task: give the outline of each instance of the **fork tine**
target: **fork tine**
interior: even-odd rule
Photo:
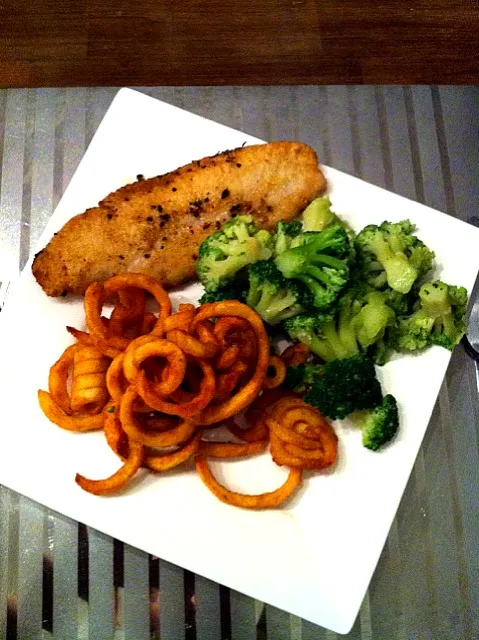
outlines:
[[[2,309],[6,300],[8,293],[10,285],[10,281],[6,280],[8,281],[4,281],[0,282],[0,310]]]

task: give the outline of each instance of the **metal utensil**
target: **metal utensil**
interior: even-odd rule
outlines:
[[[11,281],[8,280],[0,282],[0,312],[3,307],[9,292],[10,282]]]
[[[467,324],[467,332],[462,339],[462,343],[468,355],[472,358],[479,364],[479,291],[477,285],[471,297],[472,304],[470,306]]]

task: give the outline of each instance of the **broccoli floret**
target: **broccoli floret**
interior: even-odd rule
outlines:
[[[375,364],[383,365],[389,360],[392,350],[387,344],[390,330],[396,320],[396,314],[389,304],[389,299],[386,293],[377,291],[362,283],[356,285],[351,291],[346,293],[340,300],[340,305],[344,303],[343,300],[352,297],[351,310],[351,316],[349,322],[350,327],[362,351],[372,358]],[[348,326],[348,322],[346,318],[343,322]]]
[[[213,292],[229,283],[237,273],[247,266],[260,260],[270,258],[272,254],[271,245],[271,236],[267,231],[258,229],[253,223],[251,216],[239,216],[226,223],[221,230],[212,234],[205,239],[200,246],[197,267],[197,274],[206,291]]]
[[[368,356],[373,360],[376,365],[382,366],[388,362],[392,354],[393,350],[389,344],[388,331],[385,336],[372,345],[367,351]]]
[[[305,393],[311,386],[318,375],[320,375],[322,365],[318,365],[310,363],[305,363],[298,365],[294,365],[288,366],[285,381],[284,383],[286,387],[296,393]]]
[[[321,231],[331,224],[339,222],[336,214],[331,209],[331,202],[329,196],[315,198],[306,208],[302,214],[303,222],[305,231]]]
[[[366,351],[376,343],[383,339],[387,328],[394,323],[395,315],[391,308],[386,304],[386,296],[379,291],[364,290],[364,287],[358,287],[347,291],[339,300],[336,312],[310,312],[301,314],[286,321],[283,326],[290,337],[306,344],[310,347],[313,353],[327,362],[339,358],[348,358],[356,354],[360,351]]]
[[[347,322],[344,323],[345,331],[340,334],[335,314],[329,313],[309,312],[292,317],[284,322],[284,329],[292,339],[297,340],[309,346],[312,352],[326,362],[340,358],[347,358],[359,352],[358,346],[353,333],[349,332]]]
[[[467,302],[467,292],[465,288],[448,285],[440,280],[422,285],[419,291],[419,301],[416,309],[410,316],[399,319],[392,335],[392,343],[398,350],[415,351],[431,345],[438,345],[450,350],[460,341],[466,330],[465,317]]]
[[[343,419],[354,411],[377,407],[381,403],[382,397],[381,388],[376,376],[374,364],[370,358],[363,354],[358,354],[349,358],[334,360],[320,366],[318,372],[304,397],[304,401],[314,406],[325,416],[335,419]]]
[[[435,255],[421,240],[415,236],[410,236],[410,243],[405,252],[411,265],[417,270],[418,274],[417,280],[420,280],[432,269]]]
[[[314,199],[302,213],[304,231],[322,231],[327,227],[333,224],[338,224],[343,227],[347,234],[351,244],[351,250],[354,246],[354,232],[346,222],[338,217],[336,213],[332,211],[329,196],[325,196]]]
[[[346,233],[340,225],[332,225],[322,232],[312,232],[302,233],[294,238],[291,247],[275,258],[275,263],[285,278],[291,278],[299,280],[307,286],[313,295],[315,306],[319,309],[325,309],[333,305],[342,289],[346,286],[349,276],[349,268],[348,259],[341,259],[349,254],[349,241]]]
[[[353,423],[362,428],[362,441],[364,446],[375,451],[393,438],[399,427],[399,418],[396,398],[389,394],[382,398],[381,390],[372,361],[362,354],[344,360],[340,360],[323,365],[305,364],[288,367],[285,385],[295,393],[305,393],[304,401],[313,405],[324,415],[334,419],[342,419],[349,416]]]
[[[402,294],[387,287],[383,291],[386,297],[386,304],[395,312],[396,316],[402,316],[409,315],[413,312],[413,307],[418,297],[418,288],[416,283],[411,290],[406,294]]]
[[[249,289],[246,299],[246,303],[257,311],[264,321],[271,325],[275,325],[302,312],[312,304],[312,299],[310,293],[301,283],[294,280],[286,280],[276,266],[272,259],[259,261],[248,268],[249,278]]]
[[[360,305],[360,308],[350,321],[356,338],[363,350],[366,349],[381,340],[384,336],[386,329],[394,324],[395,320],[395,312],[388,306],[386,295],[379,291],[372,291],[365,294],[364,297],[355,300],[356,305]]]
[[[360,427],[362,431],[362,444],[367,448],[376,451],[392,439],[396,433],[399,427],[399,419],[397,403],[396,399],[391,394],[387,394],[382,400],[380,404],[372,409],[354,412],[350,417],[354,424]]]
[[[387,284],[392,289],[402,294],[408,293],[418,278],[422,277],[432,266],[434,255],[418,238],[412,235],[414,227],[408,219],[398,223],[384,222],[380,225],[368,225],[359,233],[356,239],[356,245],[360,259],[364,278],[372,286],[379,289],[384,288]]]
[[[228,300],[236,300],[243,301],[245,300],[246,292],[242,286],[233,283],[231,284],[220,288],[213,292],[205,292],[199,300],[200,304],[210,303]]]
[[[273,255],[278,256],[290,247],[292,240],[301,233],[303,226],[301,220],[297,219],[287,223],[282,220],[279,221],[276,232],[272,239]]]

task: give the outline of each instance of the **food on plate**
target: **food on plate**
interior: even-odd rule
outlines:
[[[277,388],[285,382],[287,367],[281,356],[275,355],[271,355],[269,361],[268,367],[263,384],[263,388],[268,390]]]
[[[356,411],[352,414],[351,418],[354,423],[362,429],[362,442],[365,447],[375,451],[391,440],[395,435],[399,427],[399,419],[397,401],[393,395],[387,394],[378,405],[371,409],[367,410]]]
[[[270,431],[271,453],[274,460],[277,464],[304,469],[321,469],[329,466],[335,462],[337,455],[337,445],[338,439],[332,427],[316,408],[303,402],[300,398],[287,397],[276,402],[266,420]]]
[[[345,287],[349,279],[349,263],[350,245],[348,237],[342,226],[338,225],[331,225],[321,232],[304,232],[294,238],[289,248],[275,258],[275,264],[285,278],[302,282],[310,292],[313,298],[313,305],[320,310],[330,307],[336,300],[339,294]]]
[[[109,364],[109,359],[94,347],[84,346],[80,346],[74,352],[73,357],[72,378],[70,396],[70,404],[72,411],[79,411],[89,407],[102,409],[109,398],[106,383],[106,374]]]
[[[396,399],[390,393],[383,397],[381,387],[377,378],[373,361],[366,355],[361,353],[350,357],[333,360],[323,365],[306,363],[288,367],[286,383],[291,390],[304,396],[304,401],[318,409],[321,415],[336,419],[350,418],[362,431],[362,440],[365,447],[375,451],[390,441],[395,435],[399,427],[399,417]]]
[[[39,403],[42,410],[51,422],[64,429],[70,431],[77,431],[81,432],[95,430],[101,428],[103,423],[103,418],[102,414],[92,414],[91,412],[77,413],[69,415],[60,408],[55,402],[51,393],[39,390],[38,395]]]
[[[207,292],[214,292],[226,286],[235,276],[241,270],[257,261],[269,258],[272,254],[271,246],[271,234],[267,231],[254,224],[252,215],[243,215],[235,218],[226,223],[221,230],[215,232],[208,236],[200,245],[199,254],[196,270]]]
[[[143,273],[161,281],[166,289],[194,279],[199,245],[213,231],[219,230],[229,219],[242,214],[250,214],[260,229],[274,229],[279,220],[291,221],[315,198],[325,190],[326,184],[314,151],[306,145],[295,142],[274,142],[235,149],[193,162],[165,175],[130,184],[107,196],[99,205],[69,220],[37,255],[32,266],[33,275],[48,295],[83,294],[91,282],[105,282],[111,275],[129,272]]]
[[[300,234],[303,228],[303,222],[297,218],[288,223],[283,220],[279,221],[276,228],[276,232],[273,236],[272,241],[273,256],[275,257],[279,255],[291,246],[293,239]]]
[[[133,440],[129,442],[129,449],[128,456],[122,467],[108,478],[100,480],[95,480],[89,479],[78,473],[76,475],[75,480],[81,488],[90,493],[97,495],[104,495],[113,493],[123,488],[133,477],[141,467],[144,457],[144,446]]]
[[[39,391],[39,403],[46,416],[57,425],[71,431],[103,430],[107,443],[123,463],[119,470],[104,480],[90,480],[77,473],[76,482],[86,491],[99,495],[120,491],[142,467],[158,473],[177,468],[194,459],[195,470],[214,495],[227,504],[254,509],[279,507],[301,484],[303,471],[330,468],[338,457],[338,438],[329,420],[349,419],[360,430],[364,447],[375,452],[391,442],[399,430],[399,409],[394,395],[382,391],[375,365],[384,365],[395,352],[417,351],[433,345],[453,349],[465,332],[466,289],[430,279],[435,254],[417,236],[410,220],[369,225],[357,233],[333,210],[329,196],[316,197],[326,187],[310,148],[293,143],[274,143],[221,154],[134,187],[127,187],[106,199],[99,207],[70,222],[33,265],[54,257],[68,281],[65,291],[84,292],[86,330],[66,327],[77,343],[69,346],[49,370],[49,392]],[[275,491],[249,496],[230,490],[215,478],[209,467],[208,459],[234,459],[261,453],[268,449],[275,464],[290,468],[287,480]],[[77,226],[101,220],[98,237],[110,216],[124,243],[125,224],[130,223],[132,244],[119,274],[95,245],[90,255],[95,268],[88,275],[77,266],[82,239],[75,245]],[[193,278],[196,260],[196,273],[205,290],[198,306],[182,303],[174,313],[166,288]],[[171,233],[170,242],[158,250],[157,219],[147,257],[137,258],[154,198],[159,201],[160,227]],[[54,252],[69,251],[70,240],[75,246],[73,269]],[[191,215],[194,228],[190,237],[180,216]],[[191,208],[194,189],[203,199]],[[291,341],[280,354],[279,344],[285,336]],[[146,297],[153,297],[158,311],[151,311]],[[214,433],[227,433],[227,440],[216,440]],[[114,303],[109,317],[104,310],[106,303]],[[188,253],[195,242],[195,259]],[[139,219],[131,218],[134,205]]]
[[[373,408],[379,404],[382,398],[381,387],[377,377],[373,361],[364,354],[359,354],[349,358],[334,360],[323,365],[311,364],[307,363],[296,367],[289,367],[287,382],[290,389],[295,392],[306,392],[305,401],[318,408],[322,414],[333,419],[343,419],[356,410]]]
[[[196,469],[201,478],[204,483],[218,499],[227,504],[244,508],[257,509],[275,508],[279,506],[288,499],[299,486],[302,478],[302,470],[298,468],[290,468],[288,477],[284,484],[274,491],[256,495],[249,495],[243,494],[229,490],[218,482],[213,475],[209,468],[207,458],[201,455],[196,457]]]
[[[297,365],[302,364],[306,362],[310,356],[311,350],[308,345],[301,343],[297,343],[288,346],[281,354],[281,357],[286,366]]]
[[[120,491],[142,467],[157,472],[169,471],[196,456],[196,467],[201,478],[214,494],[226,503],[247,508],[273,508],[281,505],[300,486],[303,468],[323,468],[334,463],[337,452],[331,448],[332,429],[313,407],[308,407],[300,397],[295,398],[295,410],[302,408],[300,432],[306,429],[304,438],[306,453],[300,456],[286,444],[283,448],[294,464],[289,465],[280,449],[278,463],[291,467],[287,481],[276,491],[254,495],[232,493],[217,482],[209,470],[207,460],[211,458],[227,459],[255,455],[266,450],[275,437],[267,422],[270,415],[281,425],[284,416],[274,408],[294,394],[283,385],[286,375],[286,364],[279,355],[271,353],[269,340],[262,320],[254,310],[237,300],[221,301],[199,305],[181,304],[174,314],[168,295],[158,282],[142,274],[123,274],[89,286],[84,296],[85,318],[88,332],[69,330],[79,341],[68,348],[50,370],[49,393],[39,390],[38,395],[41,408],[50,420],[65,429],[76,431],[103,429],[107,443],[122,461],[122,466],[109,477],[98,480],[76,474],[76,481],[81,488],[97,496]],[[227,427],[233,440],[219,441],[207,439],[206,433],[221,426]],[[145,292],[154,295],[158,308],[158,316],[145,308]],[[110,317],[103,315],[106,302],[114,302]],[[248,428],[235,421],[244,412]],[[314,432],[315,447],[308,446],[309,431]],[[72,384],[67,386],[71,372]]]
[[[70,345],[63,353],[58,360],[54,363],[50,369],[48,382],[49,392],[54,402],[65,414],[69,415],[73,414],[70,402],[70,396],[68,392],[67,385],[68,375],[73,363],[74,354],[78,349],[78,345]]]
[[[351,288],[339,301],[337,313],[306,312],[293,317],[284,323],[284,327],[290,338],[300,341],[310,347],[311,351],[325,361],[350,357],[362,351],[367,351],[369,347],[376,344],[383,339],[386,329],[394,324],[396,316],[394,312],[387,304],[386,297],[383,292],[366,290],[362,288]]]
[[[407,294],[411,289],[416,281],[431,269],[434,257],[434,253],[424,245],[422,241],[413,234],[414,226],[408,219],[397,223],[384,222],[380,225],[368,225],[357,235],[356,245],[361,266],[366,282],[375,288],[381,288],[386,285],[401,294]]]
[[[211,274],[198,267],[197,274],[206,290],[201,302],[235,298],[243,301],[257,311],[267,326],[284,331],[291,340],[305,344],[315,356],[327,362],[364,353],[371,357],[377,365],[384,365],[395,351],[413,351],[434,345],[451,349],[460,341],[465,330],[464,319],[468,295],[465,288],[431,281],[430,273],[434,265],[434,252],[415,235],[415,227],[408,219],[396,223],[385,221],[379,225],[368,225],[357,233],[334,211],[328,195],[313,200],[296,220],[288,222],[280,221],[269,237],[263,237],[262,255],[257,251],[254,259],[244,259],[216,288],[211,286]],[[229,259],[224,252],[215,254],[209,270],[221,270]],[[209,236],[200,247],[200,252],[211,244]]]
[[[249,286],[245,300],[248,305],[255,309],[265,322],[273,326],[280,323],[312,306],[312,296],[308,289],[299,281],[287,280],[281,273],[272,259],[259,261],[249,269]]]
[[[434,281],[421,286],[419,293],[419,299],[414,312],[408,316],[401,317],[395,327],[392,340],[397,350],[414,351],[432,345],[438,345],[451,350],[460,341],[466,330],[465,319],[464,321],[468,300],[465,288],[449,285],[439,281]]]

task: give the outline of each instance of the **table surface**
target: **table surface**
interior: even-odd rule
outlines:
[[[132,84],[165,85],[189,85],[335,83],[479,83],[479,0],[416,0],[409,2],[394,0],[264,0],[255,3],[248,0],[43,0],[4,0],[0,5],[0,87],[117,86]]]
[[[72,521],[0,486],[0,639],[32,639],[149,640],[332,640],[340,636],[173,566]],[[315,147],[322,162],[478,225],[479,179],[479,89],[462,87],[357,87],[333,86],[139,88],[145,93],[264,139],[299,139]],[[424,441],[377,568],[348,640],[476,640],[479,636],[479,451],[477,371],[460,346],[455,351]],[[117,89],[112,88],[14,89],[0,91],[0,279],[21,269],[62,194]]]

